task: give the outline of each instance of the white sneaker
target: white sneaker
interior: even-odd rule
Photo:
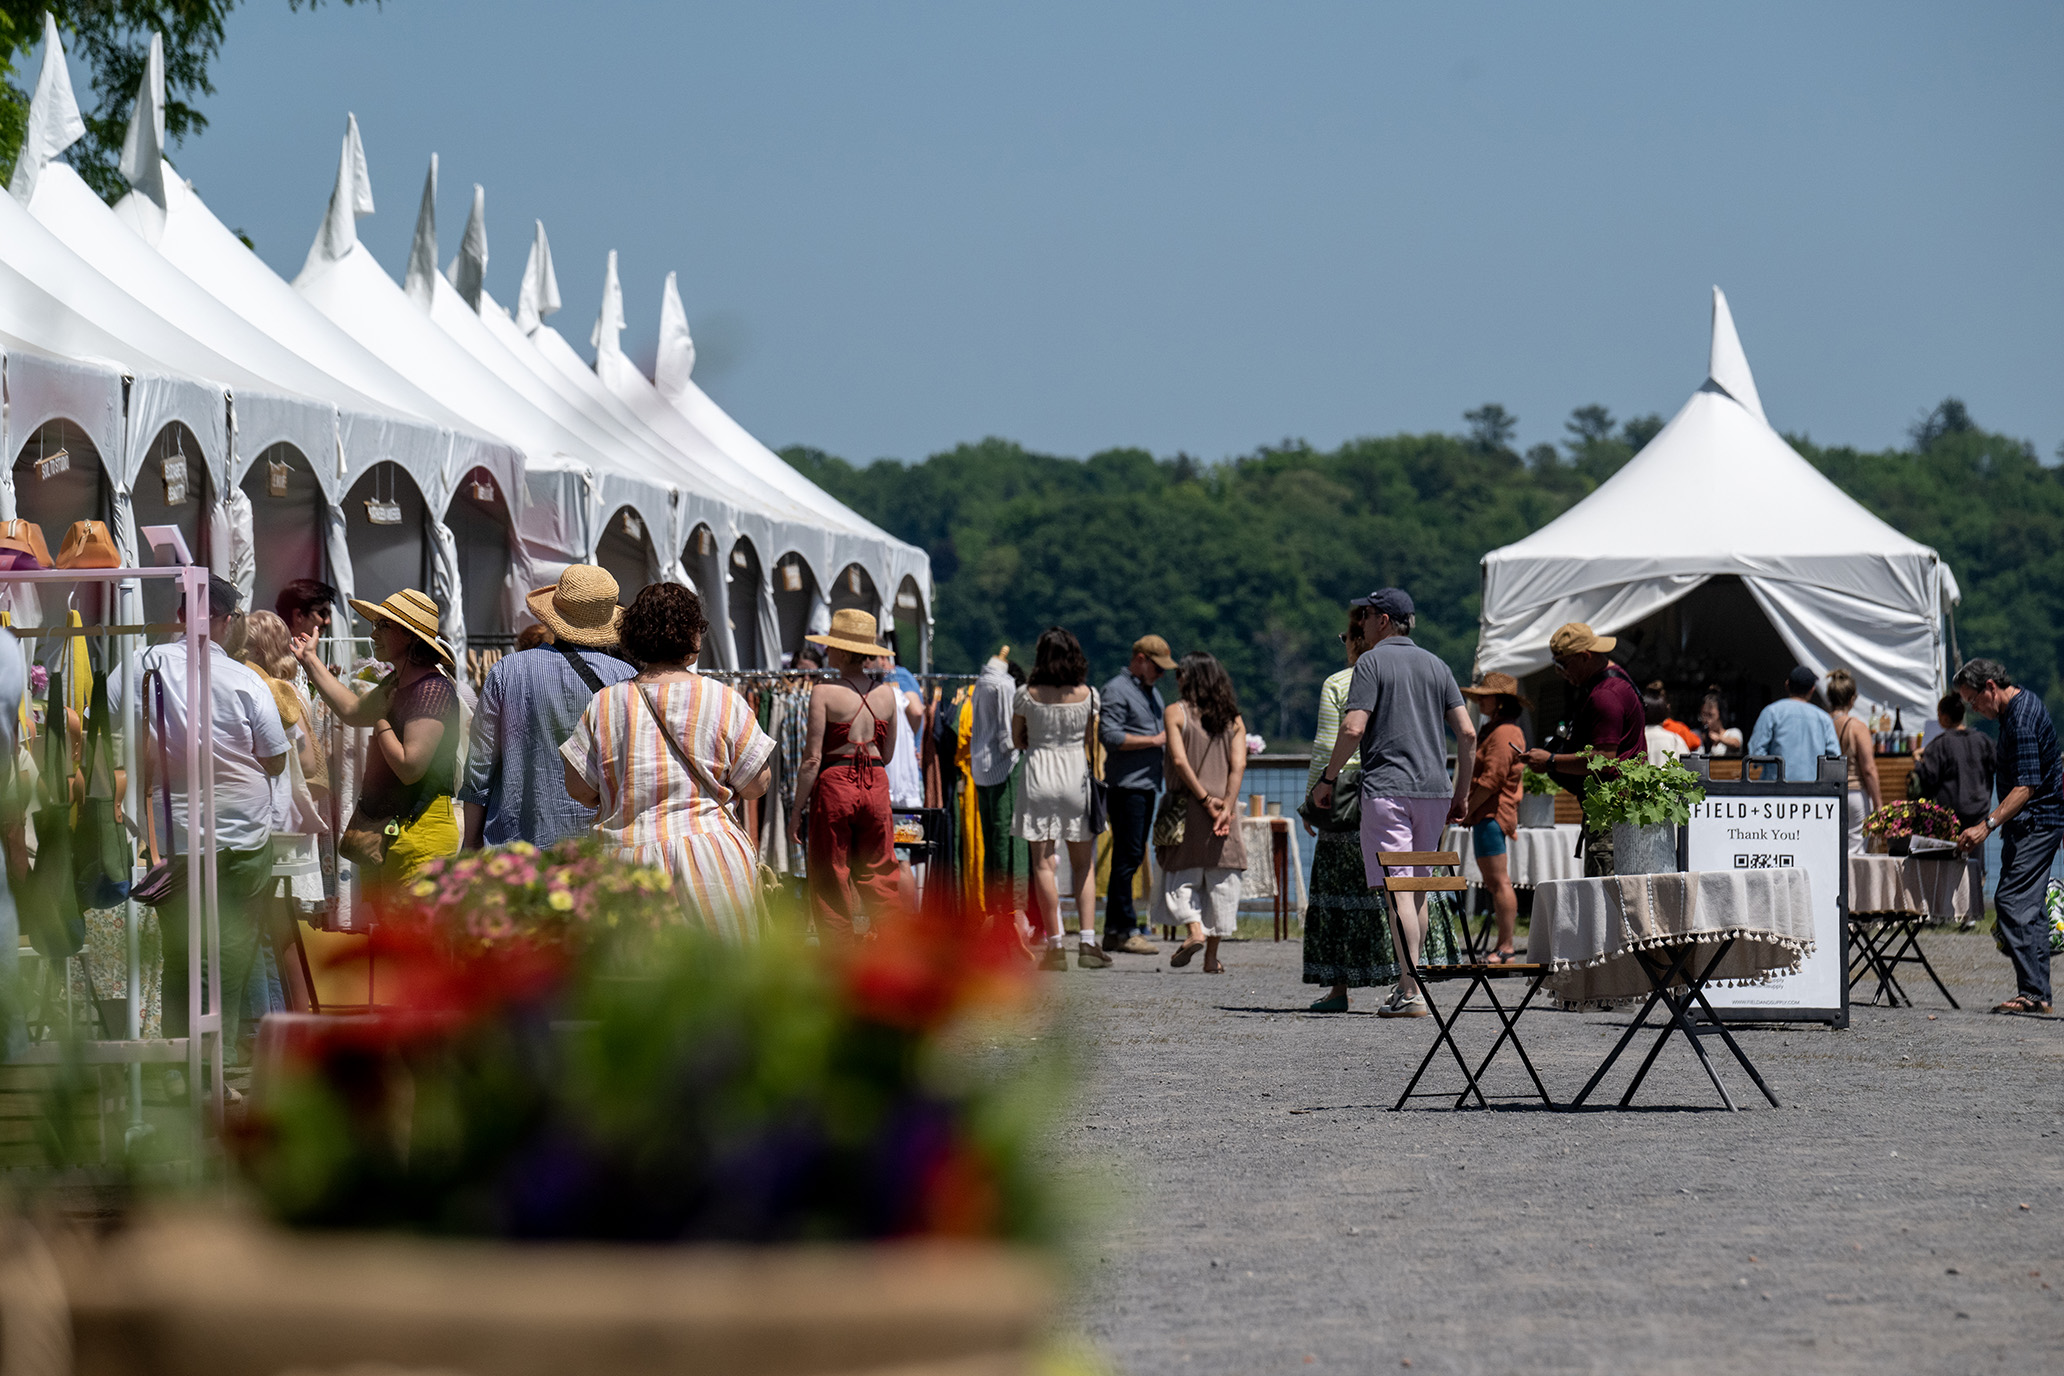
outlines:
[[[1377,1016],[1384,1018],[1413,1018],[1430,1016],[1431,1009],[1422,995],[1415,995],[1408,999],[1394,999],[1377,1010]]]

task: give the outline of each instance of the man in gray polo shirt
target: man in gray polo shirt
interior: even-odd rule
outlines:
[[[1476,736],[1456,680],[1444,662],[1409,639],[1415,607],[1404,590],[1386,587],[1352,603],[1368,610],[1364,624],[1374,645],[1357,662],[1333,753],[1314,791],[1313,801],[1321,812],[1331,807],[1333,782],[1353,750],[1361,751],[1361,836],[1366,876],[1371,888],[1381,885],[1380,851],[1436,851],[1444,822],[1461,820],[1466,811]],[[1425,895],[1411,894],[1392,913],[1397,933],[1416,964],[1426,933]],[[1411,976],[1402,970],[1392,1001],[1378,1010],[1380,1017],[1421,1017],[1430,1011]],[[1447,773],[1444,735],[1451,731],[1457,742],[1457,771],[1452,781]]]

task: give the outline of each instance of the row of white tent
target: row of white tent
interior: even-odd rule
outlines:
[[[120,164],[131,191],[110,209],[60,157],[84,132],[55,25],[46,15],[45,54],[22,151],[0,210],[0,441],[0,517],[37,521],[53,545],[72,520],[106,518],[126,562],[135,563],[140,525],[180,525],[195,556],[236,581],[258,607],[289,579],[315,576],[369,600],[412,585],[437,598],[453,646],[501,641],[521,624],[521,596],[571,562],[601,562],[627,591],[661,579],[695,586],[711,610],[706,664],[770,668],[841,606],[867,609],[929,642],[930,562],[822,491],[746,432],[691,380],[695,352],[672,273],[665,282],[657,369],[649,380],[621,350],[624,309],[612,251],[591,368],[547,322],[560,299],[545,229],[537,224],[513,316],[487,292],[484,194],[477,186],[458,254],[438,271],[433,155],[405,280],[398,286],[357,239],[356,220],[374,209],[356,118],[348,118],[334,190],[301,274],[289,285],[217,218],[165,160],[163,49],[154,38]]]

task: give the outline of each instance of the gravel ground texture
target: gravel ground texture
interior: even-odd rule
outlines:
[[[1682,1040],[1673,1036],[1631,1109],[1448,1111],[1440,1100],[1397,1114],[1389,1106],[1434,1036],[1431,1021],[1374,1018],[1383,991],[1359,990],[1347,1015],[1311,1015],[1296,941],[1228,944],[1225,976],[1167,968],[1165,959],[1122,955],[1112,970],[1047,976],[1084,1062],[1081,1090],[1060,1133],[1084,1195],[1102,1190],[1070,1318],[1117,1368],[1130,1374],[1407,1369],[1428,1372],[1958,1372],[2057,1369],[2064,1339],[2064,1024],[1985,1011],[2013,990],[2010,971],[1987,935],[1934,932],[1925,944],[1964,1010],[1952,1012],[1930,986],[1913,1009],[1855,1008],[1851,1028],[1762,1027],[1737,1034],[1784,1105],[1773,1110],[1713,1041],[1741,1113],[1726,1113]],[[1557,1101],[1573,1098],[1632,1015],[1534,1009],[1521,1024],[1530,1053]],[[1463,1048],[1486,1048],[1498,1025],[1489,1015],[1464,1019]],[[1487,1078],[1494,1090],[1517,1091],[1524,1074],[1507,1054]],[[1636,1062],[1624,1058],[1599,1097],[1613,1104]],[[1435,1083],[1460,1085],[1454,1066],[1435,1063]]]

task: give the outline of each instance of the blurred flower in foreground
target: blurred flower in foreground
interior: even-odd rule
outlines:
[[[744,948],[654,918],[678,910],[646,874],[592,852],[506,850],[447,860],[388,902],[374,940],[385,1006],[365,1017],[332,1019],[299,1040],[285,1073],[256,1096],[238,1147],[245,1173],[275,1217],[290,1223],[533,1238],[772,1241],[933,1235],[1037,1239],[1053,1228],[1035,1145],[1059,1066],[1026,1047],[1030,970],[1009,927],[974,912],[934,911],[892,917],[866,942],[824,951],[791,936],[802,916],[781,910],[764,941]]]

